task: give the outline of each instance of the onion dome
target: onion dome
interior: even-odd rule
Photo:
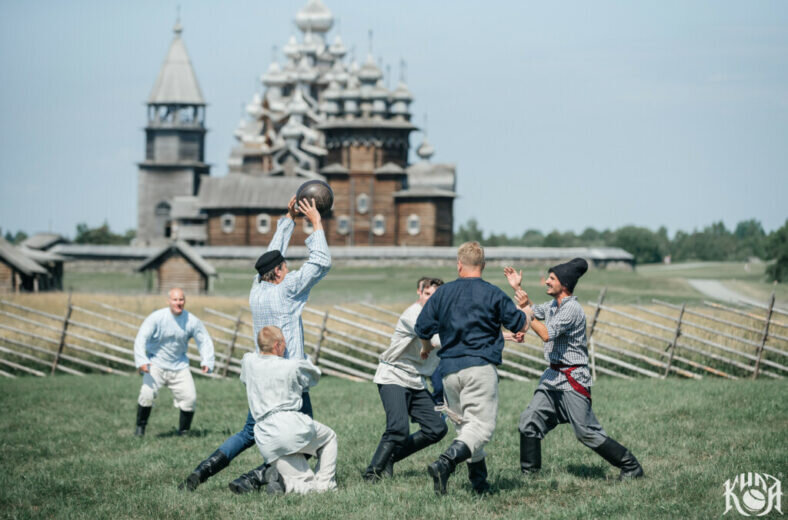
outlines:
[[[278,62],[274,61],[269,66],[267,71],[261,76],[261,80],[263,84],[270,86],[271,85],[281,85],[286,83],[286,76],[283,72]]]
[[[434,155],[435,151],[434,147],[430,144],[428,140],[425,135],[424,140],[418,148],[416,152],[418,156],[424,160],[427,160]]]
[[[299,46],[295,36],[291,35],[287,43],[283,48],[284,53],[289,59],[295,60],[300,56]]]
[[[304,98],[300,88],[295,88],[293,95],[287,106],[288,111],[292,114],[303,115],[309,110],[309,106],[306,102]]]
[[[296,15],[295,22],[299,29],[304,32],[310,31],[318,33],[325,33],[329,31],[333,25],[333,16],[330,10],[325,6],[321,0],[309,0],[306,6],[299,10]]]
[[[398,101],[406,101],[408,102],[413,100],[412,95],[407,86],[403,81],[400,81],[393,93],[393,98]]]
[[[361,67],[358,74],[359,78],[363,81],[373,83],[382,78],[383,74],[375,62],[372,54],[369,54],[366,61]]]
[[[300,138],[303,134],[303,130],[301,125],[300,125],[291,117],[286,124],[282,127],[281,132],[281,136],[286,139],[294,138],[295,139]]]
[[[299,62],[297,68],[296,72],[298,80],[306,82],[312,82],[317,78],[318,72],[313,68],[309,62],[308,58],[304,54]]]
[[[329,53],[333,56],[338,59],[343,57],[347,52],[347,50],[344,45],[340,36],[336,35],[333,43],[329,47]]]

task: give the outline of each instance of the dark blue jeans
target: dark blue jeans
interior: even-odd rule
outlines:
[[[241,430],[227,439],[218,449],[231,460],[248,448],[255,444],[254,431],[255,422],[249,410],[245,424]],[[313,418],[313,413],[310,396],[308,392],[303,392],[302,397],[303,402],[300,412],[306,414]]]

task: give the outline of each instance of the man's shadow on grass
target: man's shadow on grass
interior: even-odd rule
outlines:
[[[567,467],[567,472],[577,477],[585,479],[593,479],[606,480],[607,468],[597,465],[573,464],[569,464]]]
[[[211,434],[211,430],[202,428],[204,429],[193,429],[182,435],[178,435],[178,431],[174,429],[170,431],[156,434],[156,438],[164,438],[181,437],[188,438],[193,437],[197,438],[206,437]]]

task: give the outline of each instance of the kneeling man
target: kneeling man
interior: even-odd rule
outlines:
[[[321,372],[307,359],[284,359],[286,344],[281,330],[273,325],[261,328],[258,337],[259,353],[246,353],[242,360],[241,381],[246,385],[249,408],[255,422],[254,433],[255,441],[267,464],[261,467],[261,483],[266,484],[268,493],[287,492],[303,493],[335,489],[337,441],[334,431],[301,412],[303,393],[318,382]],[[305,454],[318,458],[316,470],[312,471],[306,459]]]

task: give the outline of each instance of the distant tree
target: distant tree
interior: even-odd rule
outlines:
[[[28,238],[28,234],[21,230],[13,234],[9,231],[6,232],[4,236],[5,240],[13,244],[18,244]]]
[[[760,222],[754,219],[738,222],[733,234],[736,240],[736,259],[745,260],[751,257],[766,258],[766,235]]]
[[[540,230],[530,229],[525,231],[522,235],[520,239],[520,245],[528,247],[539,247],[543,245],[544,240],[544,236]]]
[[[775,260],[767,266],[766,274],[770,279],[780,282],[784,282],[788,280],[788,219],[782,227],[770,234],[766,243],[766,251],[769,257]]]
[[[614,246],[619,247],[627,251],[633,255],[637,264],[643,264],[661,262],[665,254],[660,241],[659,235],[646,228],[631,226],[627,226],[617,230]]]
[[[454,236],[454,242],[456,246],[469,241],[477,241],[481,243],[483,242],[483,231],[478,227],[478,223],[475,218],[470,218],[466,224],[460,226],[457,232]]]
[[[93,244],[116,245],[122,245],[129,244],[135,235],[135,230],[130,230],[122,235],[116,234],[111,231],[106,220],[102,225],[96,228],[89,228],[86,223],[78,223],[76,229],[76,235],[74,242],[78,244]]]

